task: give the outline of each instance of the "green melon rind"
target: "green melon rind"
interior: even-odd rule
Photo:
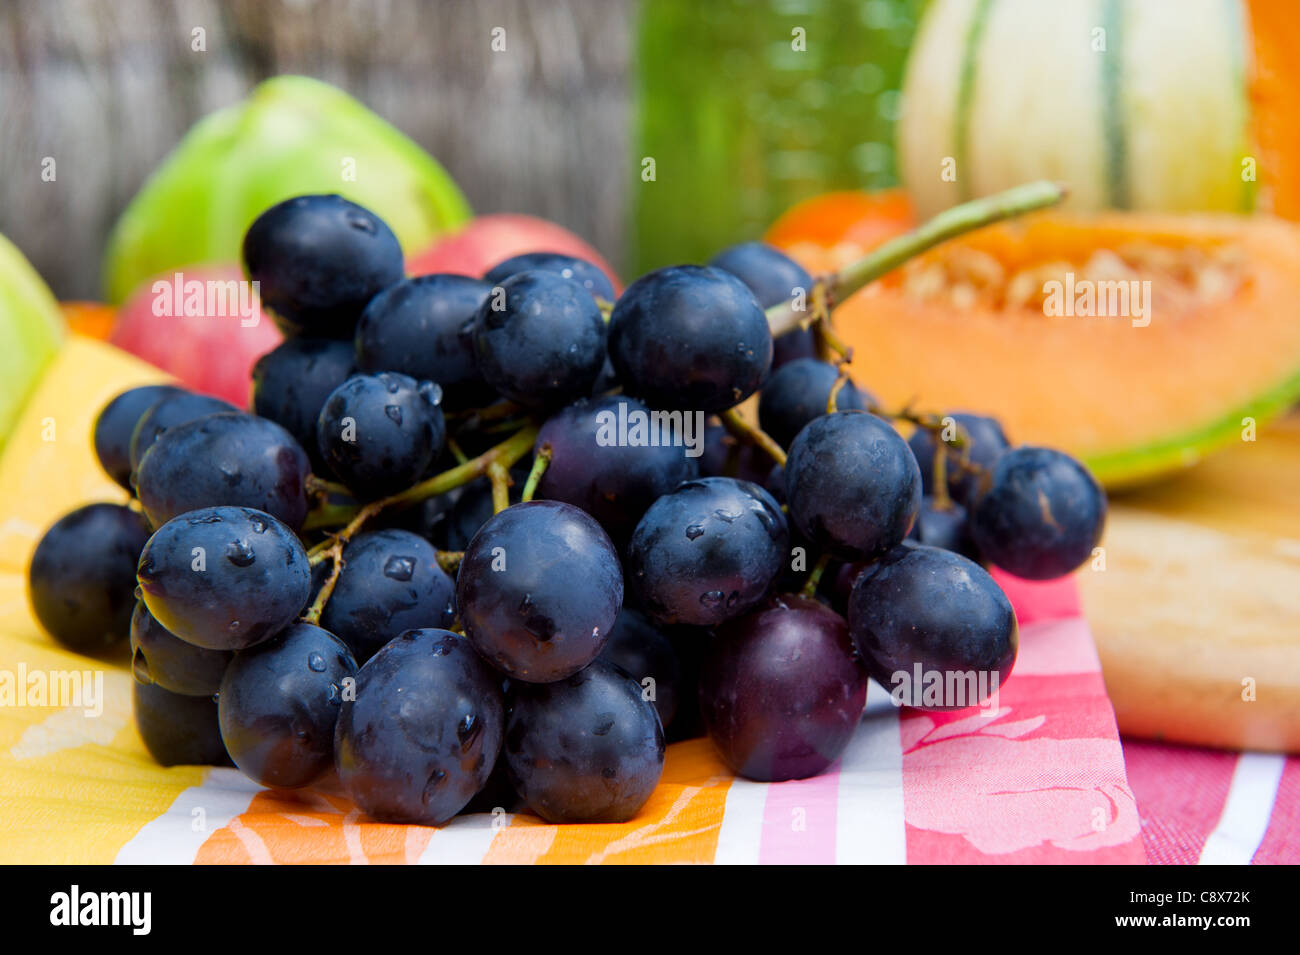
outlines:
[[[66,327],[57,302],[47,286],[18,249],[5,236],[0,236],[0,450],[4,444],[29,395],[46,367],[56,354],[64,339]]]
[[[1083,459],[1101,483],[1112,489],[1149,482],[1190,466],[1206,455],[1242,437],[1244,418],[1251,418],[1259,427],[1290,409],[1300,398],[1300,369],[1294,374],[1258,397],[1224,414],[1214,422],[1140,447],[1085,455]]]
[[[143,281],[188,265],[239,261],[242,238],[252,220],[266,208],[295,194],[336,192],[372,210],[389,224],[408,254],[422,249],[438,236],[464,224],[471,215],[467,201],[445,169],[408,137],[341,90],[308,77],[282,76],[263,82],[244,101],[213,113],[196,123],[141,189],[114,227],[102,265],[106,300],[119,304]],[[344,180],[343,159],[355,160],[356,181]]]

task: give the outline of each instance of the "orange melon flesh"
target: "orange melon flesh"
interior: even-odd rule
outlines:
[[[1300,219],[1300,75],[1300,20],[1294,0],[1248,0],[1247,9],[1252,34],[1254,58],[1248,91],[1251,116],[1251,136],[1258,152],[1258,176],[1261,182],[1259,209],[1290,219]]]
[[[1047,213],[983,230],[930,252],[914,269],[970,249],[991,255],[1009,272],[1064,260],[1078,269],[1096,252],[1138,245],[1235,261],[1236,286],[1227,298],[1181,308],[1155,307],[1147,327],[1133,327],[1129,318],[1046,317],[1041,307],[960,307],[918,298],[906,290],[901,270],[850,298],[835,311],[837,330],[854,349],[855,378],[889,404],[911,403],[924,410],[966,410],[999,415],[1013,441],[1057,447],[1082,457],[1108,486],[1138,482],[1194,461],[1212,447],[1241,438],[1244,417],[1261,422],[1287,406],[1300,392],[1300,229],[1271,217],[1199,216],[1118,213],[1078,216]],[[1163,275],[1153,277],[1152,297],[1160,299]]]

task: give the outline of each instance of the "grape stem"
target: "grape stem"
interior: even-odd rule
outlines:
[[[500,513],[509,507],[509,489],[513,483],[507,468],[498,461],[491,461],[487,468],[487,475],[491,483],[494,515]]]
[[[484,408],[475,408],[445,413],[445,417],[449,420],[466,420],[489,421],[507,418],[522,411],[522,406],[510,401],[501,401]]]
[[[390,506],[413,504],[445,493],[485,475],[491,476],[495,467],[504,472],[508,483],[508,468],[520,459],[533,446],[537,433],[536,426],[528,425],[506,440],[464,463],[420,482],[401,492],[369,503],[358,509],[349,509],[351,517],[342,529],[308,552],[309,562],[313,567],[329,559],[332,563],[331,571],[316,599],[302,618],[316,625],[332,593],[343,565],[342,552],[349,540],[373,517]],[[496,499],[496,484],[494,480],[494,504]],[[440,552],[439,563],[444,562]]]
[[[993,195],[972,200],[945,210],[910,232],[886,242],[871,252],[830,275],[819,278],[820,292],[815,287],[811,296],[814,309],[822,301],[831,309],[860,289],[925,251],[948,240],[985,226],[1060,203],[1068,192],[1063,184],[1036,180]],[[770,307],[766,313],[773,336],[780,336],[801,327],[806,319],[805,308],[798,308],[794,299]]]
[[[811,599],[815,596],[822,577],[829,563],[831,558],[829,553],[823,553],[811,571],[801,592],[801,596]]]
[[[553,456],[553,449],[549,443],[544,443],[536,453],[533,464],[523,489],[521,501],[526,503],[532,501],[539,483],[550,463]]]
[[[848,363],[847,360],[839,364],[839,372],[835,381],[828,395],[826,410],[827,414],[835,413],[838,409],[838,397],[843,388],[848,381],[848,371],[847,367]]]
[[[757,446],[767,453],[776,463],[784,467],[787,459],[786,453],[777,442],[757,426],[745,420],[733,407],[723,412],[719,416],[724,427],[734,436]]]
[[[469,459],[454,437],[448,435],[446,439],[446,443],[448,450],[450,450],[458,465],[466,463]]]
[[[446,551],[438,550],[436,553],[437,560],[442,570],[449,574],[454,575],[463,559],[464,555],[464,551]]]

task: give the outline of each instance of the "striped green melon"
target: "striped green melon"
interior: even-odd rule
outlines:
[[[1247,8],[1235,0],[933,0],[920,27],[905,73],[903,114],[898,133],[901,175],[921,214],[928,215],[959,202],[1040,177],[1068,183],[1073,209],[1249,211],[1255,206],[1259,162],[1253,151],[1250,86],[1253,57]]]

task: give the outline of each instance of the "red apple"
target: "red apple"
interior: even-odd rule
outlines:
[[[268,316],[263,315],[256,295],[237,264],[192,266],[143,283],[122,305],[109,339],[112,343],[176,376],[185,387],[220,397],[242,407],[249,407],[251,369],[256,360],[284,339]]]
[[[475,218],[459,231],[442,237],[432,245],[407,260],[407,272],[412,275],[451,273],[478,277],[503,260],[526,252],[555,252],[581,258],[599,267],[608,275],[617,292],[622,286],[613,268],[595,249],[572,232],[552,222],[531,216],[514,214],[489,214]]]

